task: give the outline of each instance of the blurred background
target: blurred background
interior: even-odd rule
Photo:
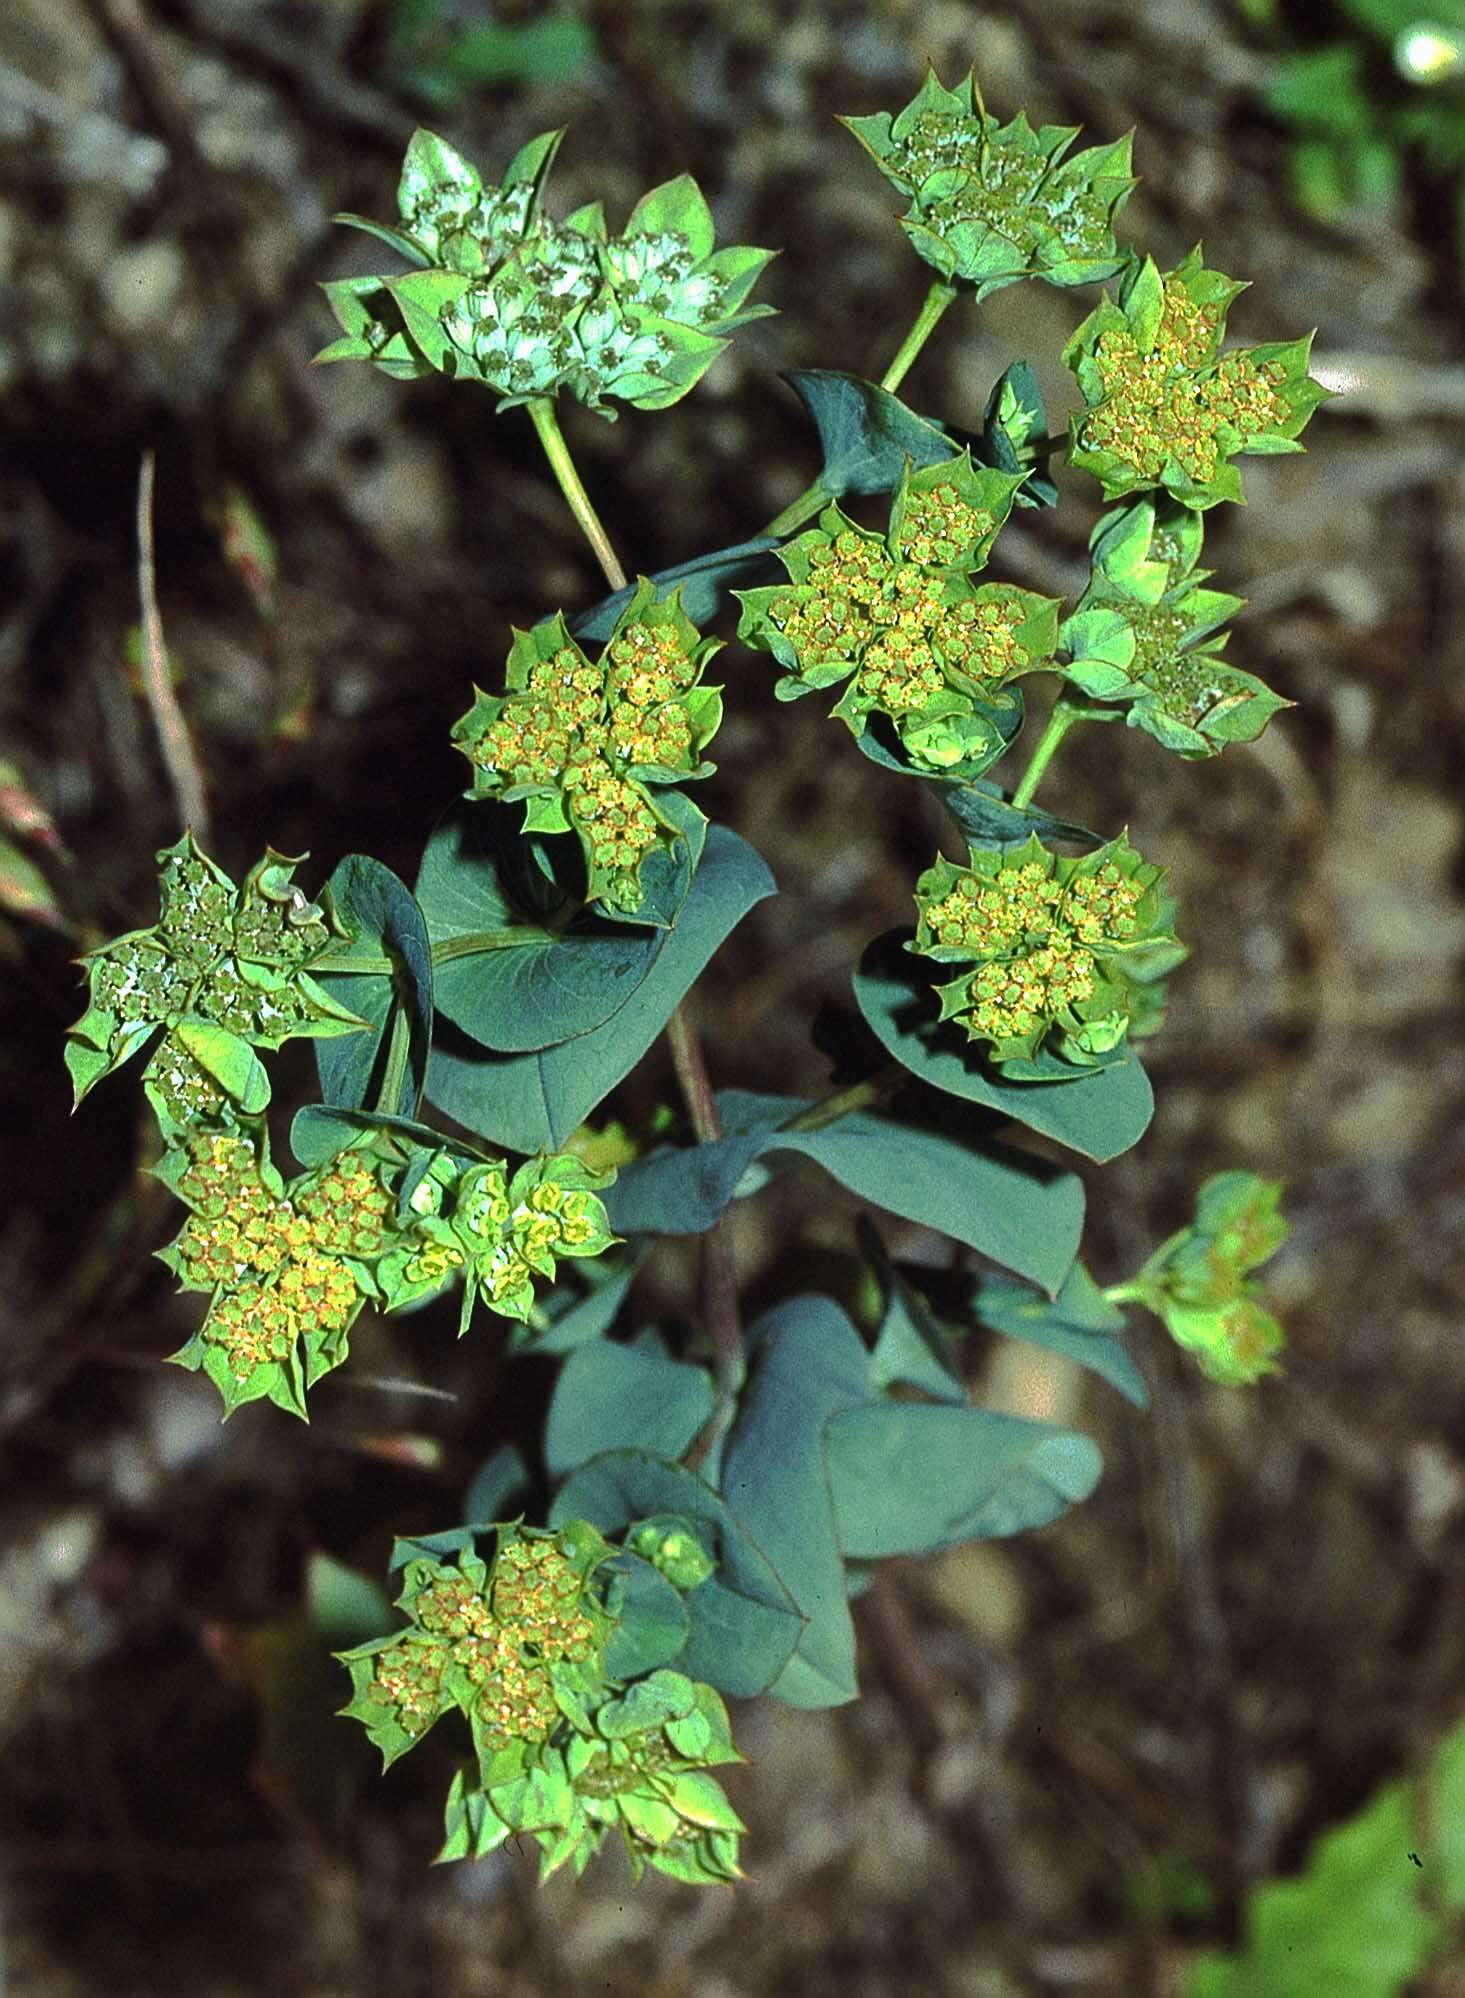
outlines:
[[[1452,7],[1379,0],[865,0],[9,0],[0,17],[0,1086],[0,1989],[11,1994],[537,1995],[1184,1993],[1193,1951],[1235,1939],[1248,1893],[1425,1755],[1465,1709],[1465,1035],[1460,1020],[1465,359],[1461,336],[1465,97]],[[1113,1281],[1181,1222],[1200,1178],[1226,1165],[1287,1177],[1294,1236],[1268,1287],[1292,1334],[1287,1377],[1246,1393],[1213,1388],[1135,1325],[1156,1405],[1141,1417],[1102,1385],[973,1349],[977,1393],[1089,1428],[1108,1457],[1098,1495],[1051,1530],[894,1569],[861,1610],[863,1701],[823,1716],[755,1706],[736,1714],[751,1879],[733,1895],[628,1879],[618,1858],[536,1892],[527,1854],[430,1872],[448,1766],[425,1749],[381,1779],[350,1725],[326,1720],[344,1685],[328,1657],[397,1532],[451,1524],[467,1477],[498,1440],[538,1421],[550,1375],[431,1313],[355,1334],[353,1365],[316,1390],[310,1431],[263,1406],[221,1428],[208,1384],[160,1364],[196,1315],[150,1255],[177,1227],[134,1074],[103,1087],[71,1124],[61,1034],[82,1005],[74,955],[154,916],[152,852],[178,830],[138,672],[136,494],[142,453],[157,452],[157,581],[169,651],[208,779],[216,856],[237,875],[264,845],[312,853],[307,887],[358,848],[411,876],[430,823],[462,783],[447,735],[475,680],[496,686],[510,629],[601,593],[525,421],[469,390],[308,363],[334,331],[315,281],[381,266],[377,250],[329,223],[339,207],[387,218],[405,139],[428,122],[495,174],[527,136],[567,124],[551,209],[603,196],[615,227],[645,186],[690,168],[710,195],[721,240],[783,247],[759,294],[775,303],[674,412],[605,424],[571,406],[569,440],[627,562],[649,570],[750,534],[813,477],[814,441],[778,370],[821,365],[878,376],[926,290],[887,188],[832,117],[904,104],[931,60],[950,83],[975,62],[991,109],[1136,135],[1141,184],[1120,230],[1169,265],[1203,235],[1209,262],[1254,281],[1231,323],[1249,341],[1318,327],[1317,372],[1346,394],[1314,419],[1306,457],[1247,461],[1247,505],[1207,517],[1217,585],[1249,597],[1230,656],[1297,704],[1259,742],[1195,767],[1124,729],[1070,736],[1043,800],[1170,865],[1191,955],[1149,1058],[1160,1110],[1139,1150],[1093,1176],[1088,1261]],[[938,832],[934,807],[862,759],[814,701],[775,707],[766,659],[730,650],[719,774],[700,800],[762,848],[782,884],[717,959],[696,1000],[719,1083],[822,1088],[855,954],[899,921]],[[1090,299],[1027,285],[948,315],[903,391],[914,406],[975,426],[995,374],[1031,355],[1058,427],[1073,390],[1055,357]],[[793,1281],[848,1279],[853,1210],[813,1176],[736,1210],[738,1256],[755,1304]],[[1065,477],[1063,505],[1003,532],[995,572],[1070,599],[1082,588],[1095,490]],[[644,1278],[647,1313],[686,1308],[689,1260],[672,1247]],[[656,1051],[616,1100],[633,1120],[673,1094]],[[1465,1990],[1465,1958],[1441,1955],[1419,1992]],[[286,1110],[310,1081],[298,1046],[276,1068]]]

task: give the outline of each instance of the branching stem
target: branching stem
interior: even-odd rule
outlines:
[[[1083,709],[1060,696],[1034,749],[1031,758],[1011,800],[1013,806],[1020,809],[1029,805],[1043,776],[1069,729],[1085,716]]]
[[[882,377],[879,386],[890,393],[896,392],[940,319],[959,294],[956,287],[936,280],[930,287],[920,311]]]
[[[920,311],[882,377],[879,386],[893,394],[902,382],[943,314],[958,295],[956,287],[937,281],[931,285]],[[780,537],[791,534],[817,515],[833,497],[820,481],[815,481],[760,531],[763,536]]]
[[[910,1078],[910,1072],[899,1062],[891,1060],[869,1077],[832,1094],[791,1117],[779,1128],[786,1131],[807,1133],[825,1128],[846,1116],[868,1108],[876,1108]]]

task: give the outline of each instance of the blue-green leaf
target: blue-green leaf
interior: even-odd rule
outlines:
[[[529,1483],[529,1467],[517,1446],[507,1443],[498,1447],[475,1472],[466,1490],[463,1503],[464,1518],[469,1523],[485,1526],[506,1516],[509,1502]]]
[[[506,814],[469,803],[446,813],[427,844],[415,889],[434,946],[438,948],[435,999],[439,1012],[481,1046],[513,1054],[547,1048],[595,1029],[614,1015],[649,971],[664,941],[664,931],[617,928],[555,934],[516,909],[504,877]],[[444,945],[456,953],[444,961]]]
[[[759,536],[723,549],[712,551],[652,574],[658,599],[664,599],[680,586],[682,607],[692,623],[700,627],[711,623],[722,608],[726,596],[733,587],[753,584],[766,574],[770,579],[781,573],[769,558],[781,544],[777,537]],[[569,621],[572,634],[584,644],[608,640],[616,622],[634,595],[638,584],[631,584],[605,597]]]
[[[681,1593],[653,1565],[636,1555],[622,1550],[599,1572],[612,1576],[612,1603],[621,1618],[605,1650],[605,1670],[614,1677],[630,1681],[680,1659],[690,1631],[690,1618]]]
[[[729,1090],[717,1098],[727,1136],[718,1142],[686,1149],[662,1149],[624,1169],[606,1199],[617,1232],[695,1233],[707,1228],[729,1202],[751,1164],[762,1158],[777,1167],[792,1162],[789,1155],[810,1160],[869,1203],[949,1235],[1054,1293],[1060,1287],[1077,1251],[1085,1198],[1080,1180],[1014,1154],[997,1155],[941,1133],[863,1111],[818,1130],[803,1132],[782,1128],[809,1104],[800,1100]]]
[[[445,1114],[506,1148],[527,1153],[557,1148],[642,1057],[717,948],[753,905],[776,891],[772,877],[756,852],[727,828],[713,826],[686,901],[648,973],[617,1013],[600,1027],[554,1047],[520,1055],[479,1054],[464,1040],[434,1047],[427,1088],[428,1099]]]
[[[611,1450],[637,1448],[671,1459],[679,1458],[704,1426],[714,1406],[711,1378],[705,1368],[674,1360],[654,1334],[632,1346],[599,1339],[576,1348],[561,1368],[548,1413],[544,1438],[544,1460],[551,1477],[559,1478],[590,1459]]]
[[[960,784],[940,784],[936,794],[972,844],[994,846],[1020,844],[1035,833],[1043,841],[1064,841],[1091,848],[1104,844],[1101,836],[1076,823],[1059,818],[1034,806],[1016,807],[1003,798],[1000,788],[988,780],[980,779]]]
[[[831,1415],[869,1400],[870,1356],[854,1326],[831,1300],[815,1295],[789,1300],[761,1318],[748,1332],[754,1372],[724,1453],[720,1482],[723,1492],[778,1569],[806,1621],[793,1657],[770,1688],[772,1695],[797,1707],[822,1709],[857,1697],[854,1636],[823,1448],[824,1429]]]
[[[853,374],[829,370],[798,370],[784,376],[804,404],[817,429],[825,464],[818,484],[832,497],[893,491],[900,483],[908,458],[917,469],[955,457],[958,448],[940,427],[907,408],[894,394]]]
[[[776,1571],[726,1502],[695,1474],[674,1463],[637,1451],[616,1451],[591,1461],[572,1474],[556,1497],[549,1517],[552,1525],[583,1518],[610,1537],[640,1519],[671,1512],[688,1521],[718,1564],[716,1572],[684,1597],[690,1624],[687,1644],[678,1661],[680,1670],[735,1697],[754,1697],[776,1680],[794,1651],[803,1621]]]
[[[826,1431],[826,1454],[841,1542],[846,1555],[861,1560],[927,1552],[974,1538],[1005,1536],[1048,1523],[1092,1491],[1103,1468],[1099,1449],[1088,1437],[1044,1423],[946,1404],[890,1401],[832,1416]]]
[[[1050,1300],[1031,1288],[988,1276],[974,1280],[970,1311],[981,1324],[1007,1335],[1025,1339],[1070,1357],[1104,1378],[1137,1407],[1145,1408],[1150,1400],[1145,1380],[1119,1336],[1125,1324],[1123,1313],[1107,1299],[1082,1264],[1076,1261],[1057,1297]]]
[[[932,987],[922,984],[919,967],[908,969],[908,959],[891,946],[906,932],[893,932],[873,944],[853,977],[855,996],[863,1017],[889,1053],[921,1081],[949,1095],[984,1107],[1050,1137],[1101,1163],[1132,1147],[1145,1132],[1153,1112],[1153,1096],[1145,1071],[1132,1052],[1109,1067],[1071,1071],[1072,1080],[1012,1081],[988,1066],[957,1028],[940,1023]]]

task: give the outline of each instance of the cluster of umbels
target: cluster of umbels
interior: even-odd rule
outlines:
[[[1005,126],[983,109],[971,75],[950,91],[931,73],[913,101],[899,112],[844,119],[886,177],[912,201],[902,223],[918,253],[947,279],[971,283],[979,296],[1030,275],[1062,287],[1097,281],[1116,274],[1124,259],[1112,233],[1117,215],[1133,186],[1129,137],[1067,157],[1079,128],[1043,127],[1035,132],[1021,113]]]
[[[456,1777],[447,1802],[444,1858],[482,1856],[521,1831],[538,1839],[544,1875],[567,1863],[579,1875],[612,1827],[620,1830],[636,1873],[649,1865],[686,1880],[737,1878],[737,1833],[743,1828],[707,1769],[739,1758],[731,1742],[725,1710],[716,1692],[673,1671],[657,1669],[625,1690],[606,1668],[606,1649],[616,1629],[598,1577],[614,1551],[586,1522],[572,1521],[556,1531],[501,1525],[494,1561],[485,1565],[467,1536],[454,1564],[425,1556],[408,1561],[401,1606],[410,1628],[339,1655],[351,1674],[353,1697],[343,1711],[361,1721],[388,1764],[410,1749],[443,1717],[456,1711],[469,1723],[475,1760]]]
[[[463,1330],[479,1297],[501,1316],[524,1321],[533,1310],[535,1282],[555,1275],[557,1256],[598,1256],[613,1240],[597,1192],[608,1180],[569,1155],[544,1155],[513,1170],[501,1159],[470,1160],[446,1147],[433,1153],[399,1216],[397,1194],[412,1147],[378,1135],[284,1184],[266,1156],[262,1119],[269,1087],[252,1046],[277,1047],[288,1034],[355,1031],[362,1025],[307,975],[304,966],[320,965],[334,938],[322,912],[291,881],[294,862],[268,852],[239,889],[188,837],[159,854],[159,923],[109,944],[86,959],[91,1001],[67,1051],[78,1095],[157,1035],[142,1081],[169,1147],[158,1171],[192,1213],[164,1257],[185,1288],[210,1294],[201,1326],[173,1359],[210,1377],[229,1411],[265,1397],[303,1418],[307,1388],[346,1358],[349,1328],[367,1299],[391,1310],[463,1280]]]
[[[226,1119],[232,1113],[229,1081],[240,1072],[238,1041],[271,1049],[298,1035],[318,1036],[358,1030],[361,1022],[331,999],[308,974],[332,941],[323,913],[290,879],[297,862],[269,852],[238,888],[189,835],[158,854],[160,919],[152,928],[123,935],[82,959],[89,985],[89,1008],[72,1028],[66,1055],[78,1098],[164,1029],[146,1076],[149,1095],[170,1137],[199,1117]],[[198,1055],[202,1047],[214,1061],[212,1073]]]
[[[616,625],[598,661],[592,664],[558,616],[517,635],[507,665],[505,695],[492,697],[475,688],[474,706],[454,727],[452,739],[473,766],[469,797],[527,801],[536,831],[572,830],[579,835],[587,870],[587,897],[628,913],[642,902],[641,864],[652,851],[676,838],[675,826],[657,809],[649,787],[699,779],[713,768],[700,756],[721,720],[720,692],[699,683],[718,641],[704,639],[685,617],[676,598],[656,602],[654,586],[643,580]]]
[[[772,309],[746,302],[772,252],[741,246],[715,250],[712,217],[695,182],[686,175],[652,190],[637,204],[621,236],[610,237],[600,203],[590,204],[558,223],[540,212],[542,185],[562,135],[551,132],[531,141],[510,161],[502,186],[487,185],[476,168],[439,137],[420,130],[409,143],[399,189],[400,231],[340,218],[387,239],[418,267],[403,277],[345,281],[325,287],[345,334],[321,358],[365,358],[398,372],[411,363],[479,381],[499,393],[501,408],[565,391],[608,416],[607,397],[645,408],[664,407],[689,391],[737,328]]]
[[[941,859],[919,879],[916,891],[918,926],[910,949],[943,962],[975,961],[975,968],[939,989],[942,1020],[955,1020],[1000,1063],[1032,1059],[1043,1046],[1079,1067],[1113,1051],[1127,1033],[1130,1009],[1126,958],[1166,936],[1169,922],[1158,892],[1162,871],[1144,863],[1121,836],[1080,861],[1058,856],[1033,839],[1013,850],[974,848],[966,869]]]
[[[1090,698],[1123,704],[1128,725],[1145,730],[1170,750],[1192,759],[1215,755],[1229,742],[1254,740],[1285,702],[1260,680],[1229,663],[1222,655],[1230,637],[1223,624],[1242,606],[1239,598],[1206,587],[1210,572],[1195,566],[1200,547],[1200,517],[1175,502],[1141,497],[1100,521],[1091,544],[1093,568],[1090,584],[1059,637],[1069,656],[1064,675]]]
[[[1150,259],[1133,266],[1120,287],[1117,305],[1106,299],[1077,330],[1063,356],[1078,377],[1087,407],[1073,418],[1073,460],[1099,477],[1109,498],[1162,485],[1186,505],[1199,508],[1241,495],[1233,458],[1250,450],[1283,451],[1292,448],[1311,414],[1327,393],[1307,375],[1310,338],[1221,353],[1227,310],[1243,286],[1204,266],[1199,248],[1163,277]]]
[[[1279,1211],[1281,1186],[1241,1170],[1211,1176],[1200,1188],[1193,1221],[1161,1246],[1124,1290],[1126,1296],[1156,1312],[1177,1342],[1194,1353],[1202,1372],[1225,1385],[1244,1385],[1281,1370],[1276,1356],[1286,1342],[1280,1323],[1261,1303],[1252,1272],[1282,1246],[1291,1230]]]
[[[466,1330],[480,1297],[499,1316],[524,1321],[533,1310],[536,1279],[554,1277],[559,1256],[596,1256],[612,1243],[603,1204],[592,1188],[605,1182],[570,1154],[530,1160],[513,1173],[503,1160],[466,1162],[445,1149],[435,1155],[403,1212],[398,1209],[400,1169],[363,1150],[348,1150],[285,1185],[267,1160],[258,1128],[199,1130],[166,1157],[160,1174],[191,1210],[190,1218],[164,1257],[184,1288],[211,1293],[208,1314],[175,1361],[204,1371],[220,1390],[227,1410],[265,1396],[302,1417],[306,1390],[347,1357],[346,1334],[367,1300],[390,1311],[462,1281],[461,1329]]]
[[[973,467],[965,458],[907,476],[884,537],[859,528],[836,506],[779,553],[791,584],[743,592],[739,637],[774,656],[787,670],[776,691],[786,699],[847,679],[850,683],[832,712],[862,737],[873,714],[888,718],[913,768],[941,771],[990,759],[1004,740],[982,704],[1019,676],[1049,666],[1058,631],[1053,601],[1006,584],[972,586],[1020,481],[1008,475]]]
[[[586,1544],[567,1536],[504,1529],[492,1568],[467,1551],[455,1568],[425,1559],[408,1564],[406,1589],[399,1602],[410,1618],[411,1629],[345,1654],[357,1696],[346,1710],[362,1719],[390,1762],[455,1706],[467,1716],[486,1762],[519,1744],[534,1746],[548,1741],[560,1720],[552,1667],[573,1666],[565,1681],[582,1692],[599,1671],[599,1657],[612,1626],[590,1585],[595,1562],[586,1560]]]

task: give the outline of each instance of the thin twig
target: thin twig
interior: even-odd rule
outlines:
[[[145,693],[156,725],[165,764],[183,827],[205,843],[208,837],[208,812],[202,775],[183,713],[172,684],[157,599],[153,521],[155,454],[149,449],[143,456],[139,480],[137,508],[138,570],[141,622],[142,677]]]
[[[736,1264],[725,1211],[703,1235],[701,1250],[701,1289],[704,1320],[713,1346],[716,1399],[711,1417],[687,1454],[686,1463],[694,1469],[703,1462],[732,1423],[746,1371],[738,1298]],[[724,1136],[723,1127],[697,1034],[680,1003],[667,1024],[666,1037],[689,1120],[698,1144],[714,1143]]]

